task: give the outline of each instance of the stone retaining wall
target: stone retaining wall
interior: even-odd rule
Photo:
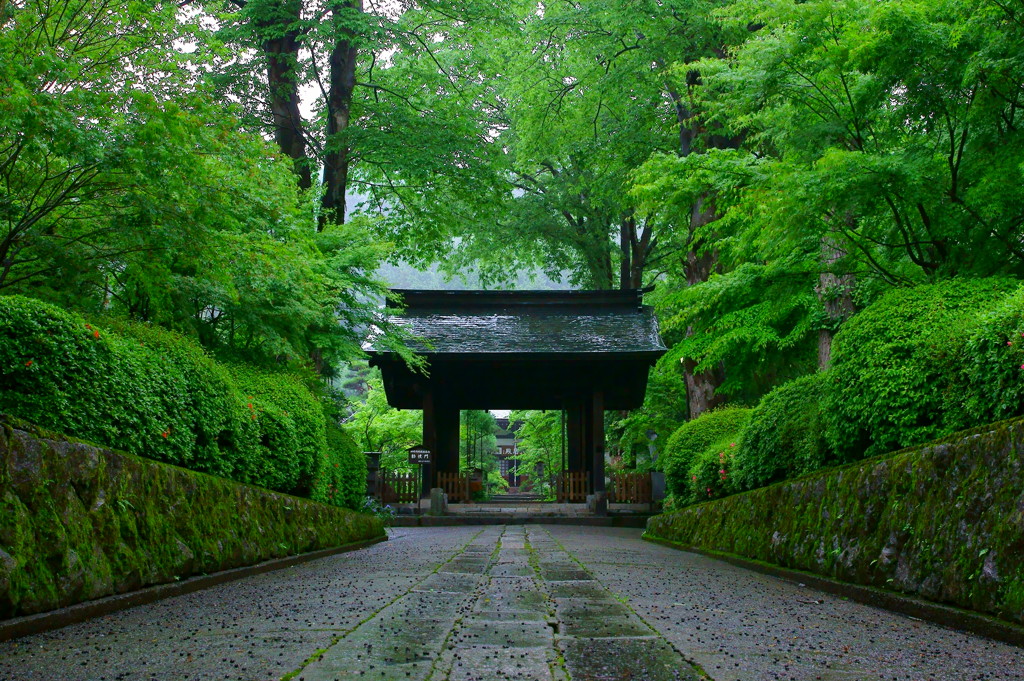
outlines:
[[[986,613],[1024,624],[1024,418],[958,433],[943,440],[706,503],[650,518],[647,535],[700,549],[722,552],[819,574],[853,583],[875,586]]]
[[[87,600],[272,559],[379,537],[385,533],[381,521],[373,517],[136,457],[62,436],[5,416],[0,416],[0,619],[41,612]]]

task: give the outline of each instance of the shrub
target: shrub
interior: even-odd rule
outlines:
[[[946,410],[951,415],[960,415],[960,419],[949,418],[957,428],[965,428],[1024,414],[1024,286],[1001,301],[991,312],[980,315],[960,353],[958,383],[947,393]]]
[[[692,490],[691,468],[699,455],[709,448],[727,439],[737,441],[749,418],[752,409],[737,407],[726,407],[707,412],[679,427],[670,437],[665,449],[665,471],[668,490],[674,495],[687,498]]]
[[[843,462],[924,442],[953,431],[964,415],[945,413],[945,394],[951,387],[959,352],[978,316],[1016,286],[1016,282],[1001,279],[957,280],[892,291],[849,320],[835,337],[830,374],[832,383],[826,395],[824,416],[827,442]]]
[[[309,496],[316,480],[326,467],[325,454],[326,445],[325,418],[320,404],[298,377],[289,374],[264,372],[244,365],[231,365],[232,372],[246,400],[245,406],[249,413],[249,419],[255,423],[259,434],[258,447],[262,469],[258,475],[272,488],[303,496]]]
[[[361,500],[352,496],[365,485],[365,463],[359,473],[353,446],[328,448],[325,415],[320,401],[298,376],[240,365],[222,366],[192,342],[167,330],[109,320],[116,333],[46,303],[17,296],[0,297],[0,412],[7,412],[39,425],[134,454],[292,494],[311,496],[316,490],[321,500],[357,507]],[[322,492],[330,487],[340,491],[337,496]],[[344,434],[335,436],[335,442],[346,442]]]
[[[832,460],[822,431],[821,406],[827,387],[828,373],[816,373],[783,384],[765,396],[753,410],[742,438],[742,455],[737,460],[734,475],[737,489],[748,490],[807,473],[821,468]]]
[[[737,432],[715,443],[701,451],[694,458],[688,471],[687,493],[680,495],[679,501],[683,503],[693,503],[726,496],[739,491],[734,474],[736,462],[743,458],[739,443],[741,433]]]
[[[353,437],[346,431],[329,423],[326,431],[327,453],[324,474],[319,478],[312,495],[313,498],[356,510],[362,510],[365,503],[367,471],[366,458]]]
[[[251,419],[243,396],[232,373],[228,369],[211,358],[201,347],[177,334],[158,327],[128,323],[122,320],[108,319],[103,324],[113,331],[110,337],[124,336],[130,342],[133,355],[145,350],[159,358],[160,371],[170,387],[162,392],[162,409],[168,421],[156,446],[138,453],[152,458],[245,482],[261,484],[255,472],[260,468],[258,444],[260,437],[258,426]],[[174,455],[160,447],[161,442],[173,449]]]

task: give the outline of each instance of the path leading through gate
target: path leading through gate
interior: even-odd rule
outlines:
[[[389,542],[133,609],[56,631],[0,644],[0,679],[90,681],[141,679],[176,681],[218,679],[256,681],[292,678],[303,680],[374,679],[383,681],[612,680],[713,679],[717,681],[807,680],[994,681],[1024,678],[1024,649],[961,633],[844,600],[701,556],[642,542],[639,530],[532,525],[397,529]]]

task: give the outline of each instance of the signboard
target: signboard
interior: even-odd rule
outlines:
[[[408,450],[410,464],[419,465],[432,463],[432,451],[421,445],[417,445]]]

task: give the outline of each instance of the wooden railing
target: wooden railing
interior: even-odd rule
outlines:
[[[652,503],[652,491],[651,476],[649,472],[619,472],[611,475],[611,485],[609,501],[615,503]]]
[[[580,471],[570,471],[563,473],[559,481],[557,493],[557,499],[559,503],[580,503],[585,502],[589,490],[588,477],[586,472]]]
[[[469,500],[469,492],[468,487],[469,483],[468,476],[455,473],[438,472],[437,476],[438,482],[438,486],[443,489],[448,498],[448,503],[461,503]]]
[[[414,473],[401,473],[381,470],[378,487],[378,497],[384,504],[397,503],[416,503],[420,497],[420,493],[418,476]]]

